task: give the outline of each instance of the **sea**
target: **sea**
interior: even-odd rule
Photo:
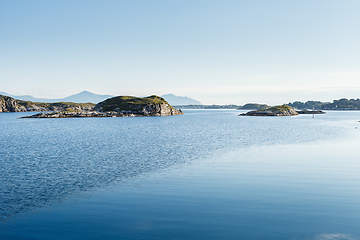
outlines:
[[[183,110],[184,115],[160,117],[32,119],[19,118],[34,113],[0,113],[0,240],[11,240],[140,239],[228,239],[355,240],[360,238],[360,111],[329,111],[325,114],[284,117],[265,117],[237,116],[244,111],[229,110]]]

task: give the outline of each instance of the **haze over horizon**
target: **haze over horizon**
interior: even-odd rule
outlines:
[[[111,95],[133,95],[137,96],[173,94],[193,98],[204,104],[235,104],[242,105],[248,102],[279,104],[288,102],[313,100],[326,101],[342,98],[360,98],[360,92],[360,34],[358,30],[360,1],[343,1],[327,0],[294,2],[284,1],[183,1],[179,2],[161,1],[136,1],[63,1],[59,2],[37,1],[0,1],[0,90],[15,95],[30,95],[40,98],[61,98],[87,90],[96,94]]]

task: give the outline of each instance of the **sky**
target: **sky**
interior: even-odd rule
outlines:
[[[285,1],[199,0],[163,1],[159,0],[107,1],[79,0],[10,0],[0,0],[0,90],[13,95],[29,95],[46,98],[62,98],[85,90],[99,94],[144,96],[154,94],[161,95],[170,93],[193,98],[205,104],[244,104],[250,102],[273,104],[310,100],[329,101],[341,98],[360,98],[360,0],[319,0]]]

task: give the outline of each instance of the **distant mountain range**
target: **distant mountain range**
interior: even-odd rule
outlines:
[[[5,93],[6,92],[0,92],[0,95],[4,95],[12,97],[15,99],[24,100],[22,101],[42,102],[46,103],[63,102],[86,103],[97,103],[107,99],[107,98],[114,97],[110,95],[100,95],[92,93],[87,91],[84,91],[77,94],[72,95],[64,98],[56,99],[38,98],[28,95],[17,96]]]
[[[169,104],[173,106],[184,105],[200,105],[202,104],[198,101],[194,99],[182,96],[177,96],[173,94],[168,94],[160,96],[163,97]]]
[[[164,98],[169,104],[178,108],[185,109],[244,109],[256,109],[270,107],[265,104],[249,103],[243,106],[235,105],[203,105],[198,101],[194,99],[182,96],[177,96],[173,94],[168,94],[164,95],[159,96]],[[32,96],[28,95],[17,96],[9,94],[5,92],[0,92],[0,95],[8,96],[18,100],[45,103],[67,102],[78,103],[92,103],[96,104],[114,96],[110,95],[100,95],[92,93],[88,91],[84,91],[77,94],[72,95],[64,98],[58,99],[36,98]],[[292,103],[290,101],[287,105],[292,107],[296,109],[307,109],[330,110],[360,110],[360,99],[349,99],[344,98],[337,100],[333,100],[333,102],[310,101],[304,102],[296,101]]]
[[[114,96],[110,95],[100,95],[92,93],[88,91],[84,91],[77,94],[72,95],[67,97],[58,99],[38,98],[28,95],[24,95],[18,96],[9,94],[5,92],[0,92],[0,96],[1,95],[9,96],[15,99],[26,101],[39,102],[50,103],[59,102],[63,102],[86,103],[98,103]],[[202,105],[199,101],[186,97],[180,96],[176,96],[172,94],[161,95],[170,105],[176,106],[177,105]]]

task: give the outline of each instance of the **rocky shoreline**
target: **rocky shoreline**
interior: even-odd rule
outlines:
[[[239,114],[239,116],[290,116],[299,115],[299,113],[297,112],[292,108],[286,105],[280,105],[282,106],[277,106],[265,109],[256,110],[247,112],[248,113]]]
[[[277,113],[270,111],[260,111],[262,112],[254,111],[250,111],[250,112],[239,114],[239,116],[291,116],[298,115],[300,114],[295,111],[289,111],[278,113]]]
[[[80,118],[101,117],[136,117],[157,116],[164,116],[177,115],[181,115],[183,114],[181,110],[176,110],[176,112],[172,112],[166,115],[164,113],[163,115],[159,114],[143,114],[136,112],[129,111],[117,112],[113,111],[107,112],[89,111],[69,112],[64,111],[62,112],[45,112],[47,113],[42,112],[34,115],[22,117],[20,118]]]
[[[46,103],[41,103],[17,100],[7,96],[0,95],[0,112],[29,112],[33,111],[42,112],[34,115],[22,117],[23,118],[69,118],[92,117],[129,117],[152,116],[160,116],[183,115],[182,111],[174,108],[162,98],[155,95],[147,97],[141,98],[129,96],[121,96],[110,98],[97,104],[87,103],[72,103],[68,102]]]
[[[90,112],[50,112],[44,113],[44,112],[29,116],[21,117],[22,118],[75,118],[94,117],[129,117],[144,116],[142,115],[130,113],[109,112],[106,112],[88,111]]]
[[[309,110],[306,109],[302,110],[298,110],[296,111],[300,114],[327,114],[323,111],[319,110]]]
[[[264,109],[250,111],[246,113],[239,114],[239,116],[293,116],[301,114],[324,114],[326,113],[320,110],[305,110],[307,109],[301,110],[296,110],[289,106],[285,105],[279,105],[281,106],[276,106]]]

